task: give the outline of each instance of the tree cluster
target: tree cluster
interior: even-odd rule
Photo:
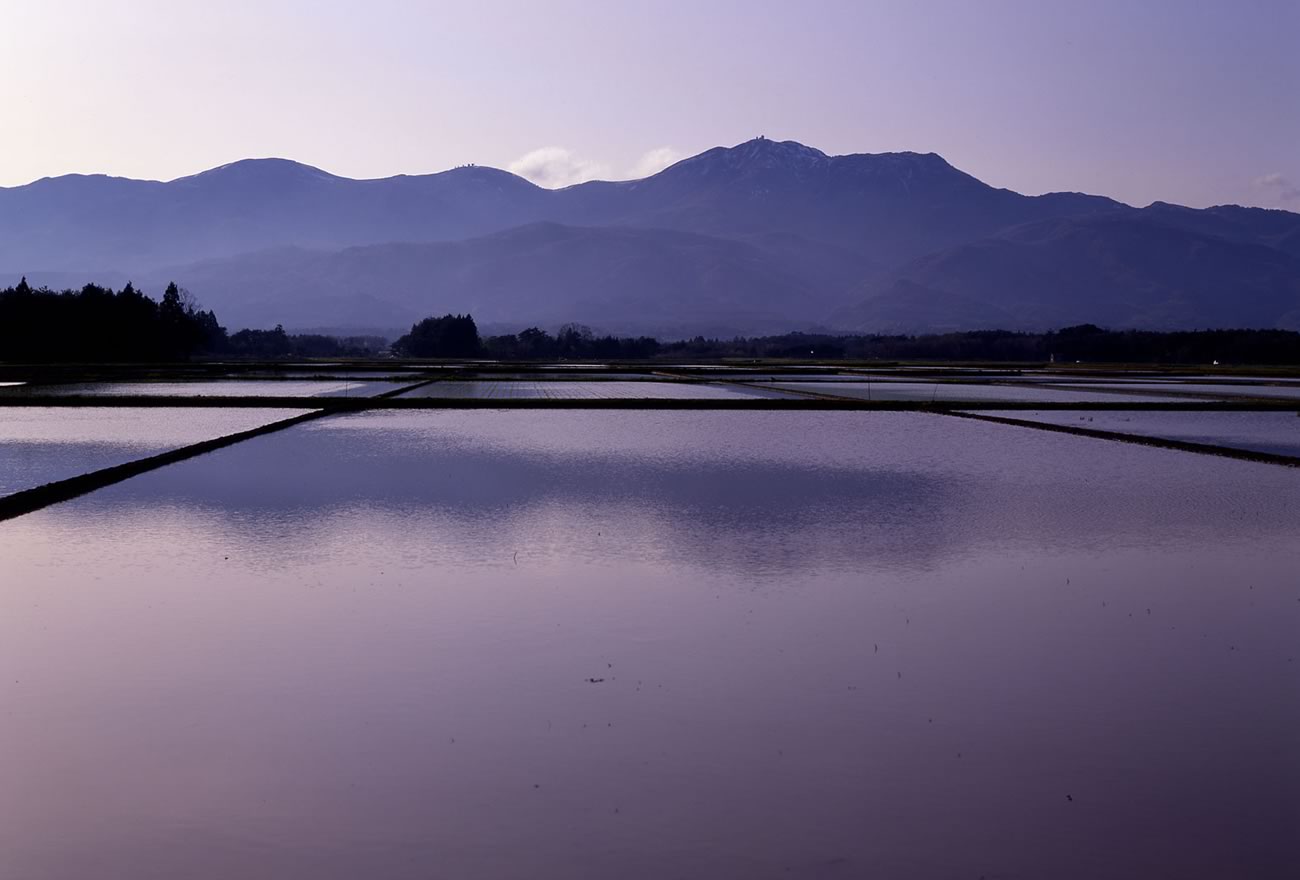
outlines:
[[[271,330],[243,329],[229,336],[226,346],[220,353],[224,356],[252,359],[304,358],[366,358],[380,356],[388,350],[388,342],[381,337],[369,336],[340,337],[321,334],[288,334],[280,324]]]
[[[423,319],[391,347],[398,356],[437,358],[482,357],[497,360],[559,360],[742,359],[1042,362],[1185,363],[1300,364],[1300,332],[1279,330],[1244,330],[1160,331],[1108,330],[1088,324],[1042,333],[989,330],[922,335],[850,335],[795,333],[773,336],[723,340],[700,337],[663,343],[649,337],[597,336],[583,324],[566,324],[554,335],[534,326],[515,334],[491,336],[480,339],[472,316],[450,315]]]
[[[449,315],[427,318],[412,326],[411,331],[392,344],[392,352],[398,356],[428,358],[460,358],[479,357],[497,360],[544,360],[587,359],[612,360],[653,358],[661,349],[660,342],[650,337],[628,338],[595,335],[588,326],[577,324],[566,324],[554,335],[535,326],[517,333],[480,338],[472,315]]]
[[[78,291],[57,292],[44,288],[32,289],[23,278],[17,286],[0,290],[0,360],[33,362],[104,362],[184,360],[196,352],[221,349],[226,335],[212,312],[200,310],[174,283],[169,285],[159,303],[127,284],[120,292],[90,283]]]
[[[536,327],[529,328],[517,334],[488,337],[483,344],[485,356],[500,360],[548,360],[565,359],[632,360],[653,358],[660,350],[660,342],[650,337],[626,338],[594,335],[590,328],[579,324],[566,324],[554,336]]]
[[[1081,325],[1043,333],[1028,333],[996,330],[924,335],[847,335],[794,333],[777,336],[720,340],[701,337],[663,344],[659,352],[667,357],[709,359],[732,358],[839,360],[1041,362],[1155,363],[1300,365],[1300,334],[1294,331],[1241,329],[1182,331],[1107,330],[1093,325]]]
[[[476,324],[470,315],[449,315],[439,317],[429,317],[413,325],[410,331],[392,344],[392,351],[400,356],[423,358],[467,358],[480,356],[482,347]]]

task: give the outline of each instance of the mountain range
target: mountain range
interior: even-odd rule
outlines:
[[[134,283],[153,293],[174,278],[231,327],[283,325],[292,328],[400,328],[430,313],[471,312],[484,324],[510,328],[580,321],[604,331],[668,336],[780,332],[799,329],[893,332],[991,328],[1038,330],[1080,323],[1156,329],[1239,326],[1300,328],[1300,213],[1231,206],[1197,209],[1159,203],[1138,209],[1104,197],[1070,192],[1028,196],[989,186],[931,153],[829,155],[800,143],[758,138],[730,148],[714,148],[639,181],[591,182],[550,191],[497,168],[466,166],[436,174],[357,181],[283,159],[245,160],[166,183],[70,174],[0,191],[0,284],[24,274],[35,284]]]

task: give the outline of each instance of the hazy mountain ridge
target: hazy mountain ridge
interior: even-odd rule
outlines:
[[[845,328],[889,332],[910,332],[918,330],[998,328],[1036,330],[1081,323],[1148,329],[1179,329],[1195,327],[1253,327],[1300,328],[1300,258],[1260,241],[1269,236],[1238,234],[1235,238],[1199,231],[1207,225],[1200,218],[1170,217],[1164,207],[1089,216],[1051,219],[1013,227],[995,236],[926,255],[863,286],[861,303],[837,313],[831,323]]]
[[[202,262],[162,272],[146,281],[153,286],[174,275],[183,277],[230,324],[266,325],[284,321],[283,315],[308,311],[318,323],[344,327],[356,323],[359,302],[371,326],[401,326],[429,313],[472,312],[482,323],[552,326],[573,320],[630,333],[731,332],[772,332],[789,327],[792,311],[821,317],[837,305],[821,287],[787,270],[785,261],[752,244],[675,231],[612,227],[579,227],[543,222],[458,242],[394,243],[325,251],[291,248]],[[271,300],[261,293],[269,286],[281,294]]]
[[[713,148],[642,180],[586,183],[549,191],[505,171],[472,165],[434,174],[355,181],[286,159],[243,160],[165,183],[73,174],[0,190],[0,269],[58,286],[132,278],[153,288],[175,277],[231,325],[392,326],[436,311],[472,311],[483,320],[519,324],[580,320],[619,332],[762,332],[819,326],[898,331],[1003,326],[1038,328],[1086,321],[1117,326],[1294,326],[1300,311],[1300,214],[1224,205],[1202,210],[1160,203],[1139,210],[1101,196],[1067,192],[1028,196],[987,185],[930,152],[830,155],[795,142],[755,139],[732,148]]]
[[[506,171],[469,166],[429,175],[360,180],[339,177],[285,159],[246,160],[164,183],[99,177],[61,177],[0,191],[0,266],[36,271],[103,269],[141,272],[163,266],[284,246],[334,248],[391,241],[455,239],[478,235],[543,218],[544,190]]]

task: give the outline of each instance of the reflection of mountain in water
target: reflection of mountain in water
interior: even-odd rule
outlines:
[[[114,520],[166,507],[168,517],[215,517],[202,527],[237,533],[240,543],[273,560],[311,554],[344,554],[353,541],[394,543],[394,552],[455,564],[511,564],[511,553],[523,548],[526,559],[565,557],[569,562],[679,564],[756,577],[819,569],[859,570],[927,566],[999,548],[1022,555],[1130,543],[1139,533],[1142,545],[1232,539],[1232,534],[1297,528],[1294,511],[1259,511],[1250,486],[1290,475],[1259,466],[919,415],[799,416],[798,444],[789,437],[796,424],[774,413],[744,422],[720,413],[683,414],[501,413],[366,416],[275,434],[138,477],[60,509],[59,516],[110,509]],[[1205,503],[1207,480],[1216,483],[1213,511]],[[572,452],[562,451],[562,433],[572,438]]]

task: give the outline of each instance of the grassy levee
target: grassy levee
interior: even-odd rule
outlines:
[[[1157,448],[1212,455],[1248,461],[1295,467],[1300,467],[1300,457],[1242,449],[1212,444],[1199,443],[1134,434],[980,414],[974,412],[949,410],[941,414],[950,416],[1016,427],[1028,428],[1097,439],[1115,441]]]

